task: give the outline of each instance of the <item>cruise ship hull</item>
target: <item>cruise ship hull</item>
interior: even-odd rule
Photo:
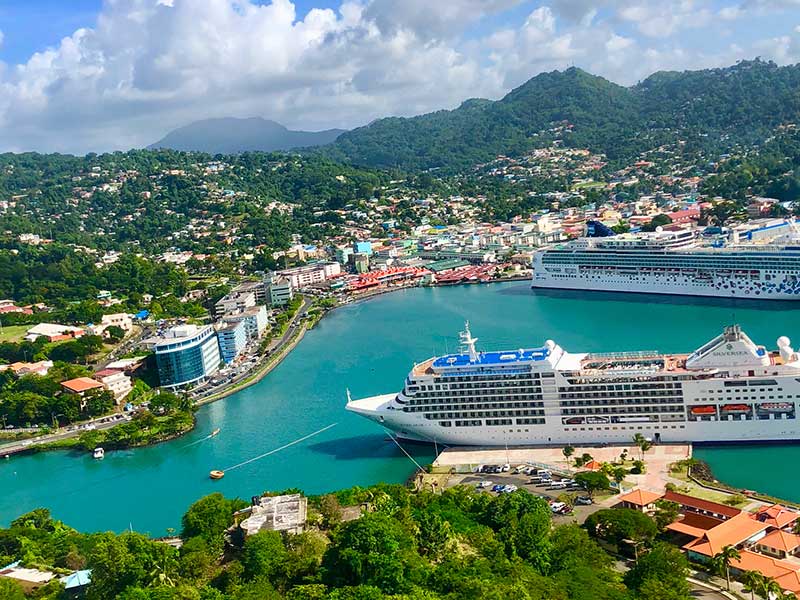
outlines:
[[[581,277],[556,279],[545,274],[535,273],[531,283],[532,289],[549,289],[583,291],[596,291],[707,297],[758,300],[776,300],[789,301],[800,300],[799,290],[793,289],[783,291],[758,289],[749,282],[738,285],[720,281],[719,283],[702,282],[689,278],[682,278],[671,281],[660,281],[654,278],[640,281],[630,277],[617,277],[605,275],[600,280]]]
[[[629,444],[633,436],[639,433],[647,438],[664,443],[756,443],[800,441],[800,425],[796,419],[777,415],[773,418],[760,420],[737,420],[732,416],[720,421],[688,421],[677,423],[628,423],[616,426],[615,431],[601,426],[564,426],[560,416],[545,419],[545,423],[535,428],[519,428],[499,430],[491,428],[445,428],[432,421],[424,421],[397,410],[387,410],[389,400],[397,394],[387,394],[348,403],[347,409],[374,421],[400,439],[431,444],[461,446],[560,446],[567,445]]]

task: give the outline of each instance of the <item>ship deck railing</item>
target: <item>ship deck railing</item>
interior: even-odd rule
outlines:
[[[442,377],[480,376],[490,376],[516,374],[527,374],[532,371],[529,369],[504,369],[488,369],[464,371],[449,371],[439,372],[438,375]]]
[[[601,359],[640,359],[657,357],[661,355],[658,350],[646,350],[642,351],[616,352],[594,353],[588,353],[584,360]]]

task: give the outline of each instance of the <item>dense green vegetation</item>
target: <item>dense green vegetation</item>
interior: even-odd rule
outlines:
[[[28,427],[34,424],[40,424],[57,426],[108,413],[114,406],[113,394],[105,390],[89,390],[84,397],[64,391],[59,382],[89,374],[89,370],[79,366],[59,362],[52,367],[46,376],[31,374],[18,378],[10,371],[0,371],[0,415],[3,426],[12,425],[19,427]]]
[[[392,179],[392,173],[355,168],[323,158],[273,153],[247,153],[225,157],[224,163],[207,166],[224,157],[197,153],[136,150],[82,157],[30,154],[0,154],[0,198],[13,198],[14,206],[0,215],[0,231],[35,234],[65,243],[80,244],[103,250],[124,248],[130,244],[147,252],[163,251],[172,247],[203,252],[237,249],[250,253],[255,246],[278,250],[288,247],[293,233],[309,241],[319,240],[336,229],[342,217],[334,212],[349,203],[367,201],[379,187]],[[175,233],[212,220],[238,226],[244,233],[236,239],[204,238],[201,244],[189,235]],[[8,247],[17,247],[11,240],[4,241]]]
[[[206,311],[195,302],[180,302],[180,298],[187,292],[190,286],[185,271],[167,263],[158,262],[131,254],[123,254],[116,263],[106,266],[96,266],[96,257],[61,244],[51,244],[46,246],[33,246],[23,245],[13,248],[0,248],[0,297],[12,299],[21,304],[42,303],[57,310],[53,313],[29,316],[12,314],[3,315],[3,323],[34,322],[45,320],[59,320],[66,323],[80,323],[99,322],[105,312],[137,312],[144,307],[143,296],[148,293],[157,299],[150,310],[158,316],[200,316]],[[100,290],[108,290],[124,302],[105,309],[96,300]]]
[[[613,559],[584,530],[573,524],[552,527],[549,508],[543,500],[523,491],[493,497],[461,486],[439,494],[413,493],[400,486],[378,486],[367,489],[358,488],[310,499],[309,528],[300,535],[262,532],[247,538],[240,547],[225,547],[223,532],[234,523],[233,513],[247,504],[215,493],[193,503],[182,520],[183,547],[177,549],[134,532],[81,534],[53,518],[42,508],[17,518],[8,529],[0,530],[0,561],[22,560],[24,565],[63,570],[92,568],[92,581],[85,595],[90,600],[279,600],[368,600],[503,599],[512,598],[544,600],[689,600],[685,579],[686,561],[677,549],[657,544],[640,547],[638,562],[624,577],[613,568]],[[65,596],[53,582],[36,593],[37,598],[61,599]],[[366,507],[359,519],[350,509],[346,519],[342,506]],[[6,598],[19,593],[9,586]]]
[[[567,145],[605,153],[610,159],[629,158],[669,142],[683,141],[688,148],[731,148],[742,142],[749,143],[762,140],[780,123],[797,121],[800,105],[796,92],[800,83],[800,66],[779,67],[773,63],[757,60],[741,62],[730,68],[683,72],[659,72],[632,87],[625,88],[575,68],[538,75],[496,102],[472,100],[451,111],[441,111],[412,118],[387,118],[341,135],[333,145],[324,151],[337,158],[372,167],[395,167],[409,170],[437,168],[457,170],[490,160],[500,154],[517,154],[559,138]]]
[[[704,182],[702,191],[712,196],[718,196],[742,203],[749,194],[774,198],[783,201],[795,201],[800,199],[800,131],[793,127],[779,133],[753,151],[736,155],[720,162],[715,173]],[[737,210],[735,204],[727,208],[728,216]]]

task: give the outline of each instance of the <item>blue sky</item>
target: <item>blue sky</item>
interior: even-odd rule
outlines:
[[[656,71],[721,67],[758,56],[786,65],[800,61],[800,0],[294,0],[0,0],[0,150],[35,150],[83,153],[143,146],[159,139],[168,131],[197,119],[225,116],[273,118],[293,128],[357,127],[383,115],[411,115],[456,106],[469,97],[498,98],[540,72],[576,66],[628,86]]]

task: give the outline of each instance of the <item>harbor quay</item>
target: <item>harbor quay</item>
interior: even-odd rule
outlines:
[[[576,470],[573,459],[587,454],[591,457],[593,464],[612,463],[620,460],[620,456],[625,456],[630,460],[640,459],[640,448],[633,445],[575,446],[570,459],[565,458],[562,447],[545,446],[511,447],[453,447],[443,450],[432,464],[432,471],[453,471],[457,473],[470,473],[479,465],[526,464],[540,465],[561,472],[572,472]],[[644,473],[638,475],[628,474],[625,479],[628,484],[645,489],[662,491],[667,483],[676,481],[670,474],[670,465],[692,457],[692,444],[667,444],[654,446],[641,455],[646,468]]]

